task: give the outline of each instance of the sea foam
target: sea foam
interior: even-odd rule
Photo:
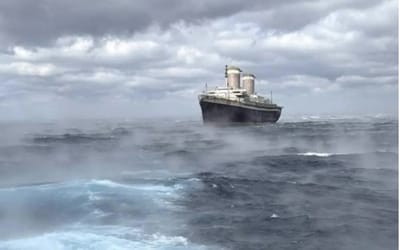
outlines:
[[[305,153],[299,153],[296,155],[309,156],[325,157],[328,157],[334,155],[331,153],[325,153],[311,152],[307,152]]]
[[[16,249],[21,250],[35,249],[54,250],[91,249],[101,250],[104,249],[115,249],[119,250],[128,249],[147,249],[151,250],[162,249],[173,249],[177,250],[190,249],[205,249],[207,247],[190,243],[184,236],[172,236],[164,235],[160,233],[148,234],[139,229],[121,226],[90,226],[80,225],[69,229],[53,232],[27,238],[9,240],[0,242],[0,248],[12,250]]]

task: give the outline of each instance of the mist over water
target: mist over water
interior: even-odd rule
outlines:
[[[224,126],[206,126],[196,120],[138,120],[129,121],[107,120],[76,121],[65,123],[0,123],[0,245],[0,249],[397,249],[398,222],[398,119],[379,117],[339,117],[329,118],[305,117],[282,120],[276,124]]]

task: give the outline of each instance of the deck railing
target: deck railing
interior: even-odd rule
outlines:
[[[267,103],[256,102],[244,99],[245,98],[238,98],[238,100],[232,100],[224,98],[206,95],[201,95],[199,96],[199,100],[202,99],[206,99],[215,101],[220,102],[226,104],[233,104],[238,103],[251,106],[262,108],[282,108],[275,104]]]

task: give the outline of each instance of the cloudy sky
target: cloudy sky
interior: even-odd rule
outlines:
[[[101,1],[63,0],[1,0],[0,5],[0,115],[2,120],[13,119],[57,119],[69,117],[92,117],[201,116],[196,96],[206,84],[210,87],[224,84],[224,64],[233,64],[257,76],[256,91],[267,96],[271,90],[274,94],[274,100],[285,107],[283,115],[304,114],[397,114],[398,76],[398,5],[396,0],[332,0],[328,1],[300,0],[296,1],[264,0],[247,1],[239,0],[182,0],[105,0]]]

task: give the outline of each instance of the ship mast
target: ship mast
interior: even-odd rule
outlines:
[[[270,91],[270,99],[271,105],[273,103],[272,98],[272,91]]]
[[[228,70],[228,65],[225,65],[225,79],[227,90],[227,96],[229,100],[229,93],[230,95],[229,91],[230,92],[229,88],[228,77],[227,68]]]
[[[228,78],[227,71],[228,65],[225,65],[225,79],[226,87],[228,87]]]

